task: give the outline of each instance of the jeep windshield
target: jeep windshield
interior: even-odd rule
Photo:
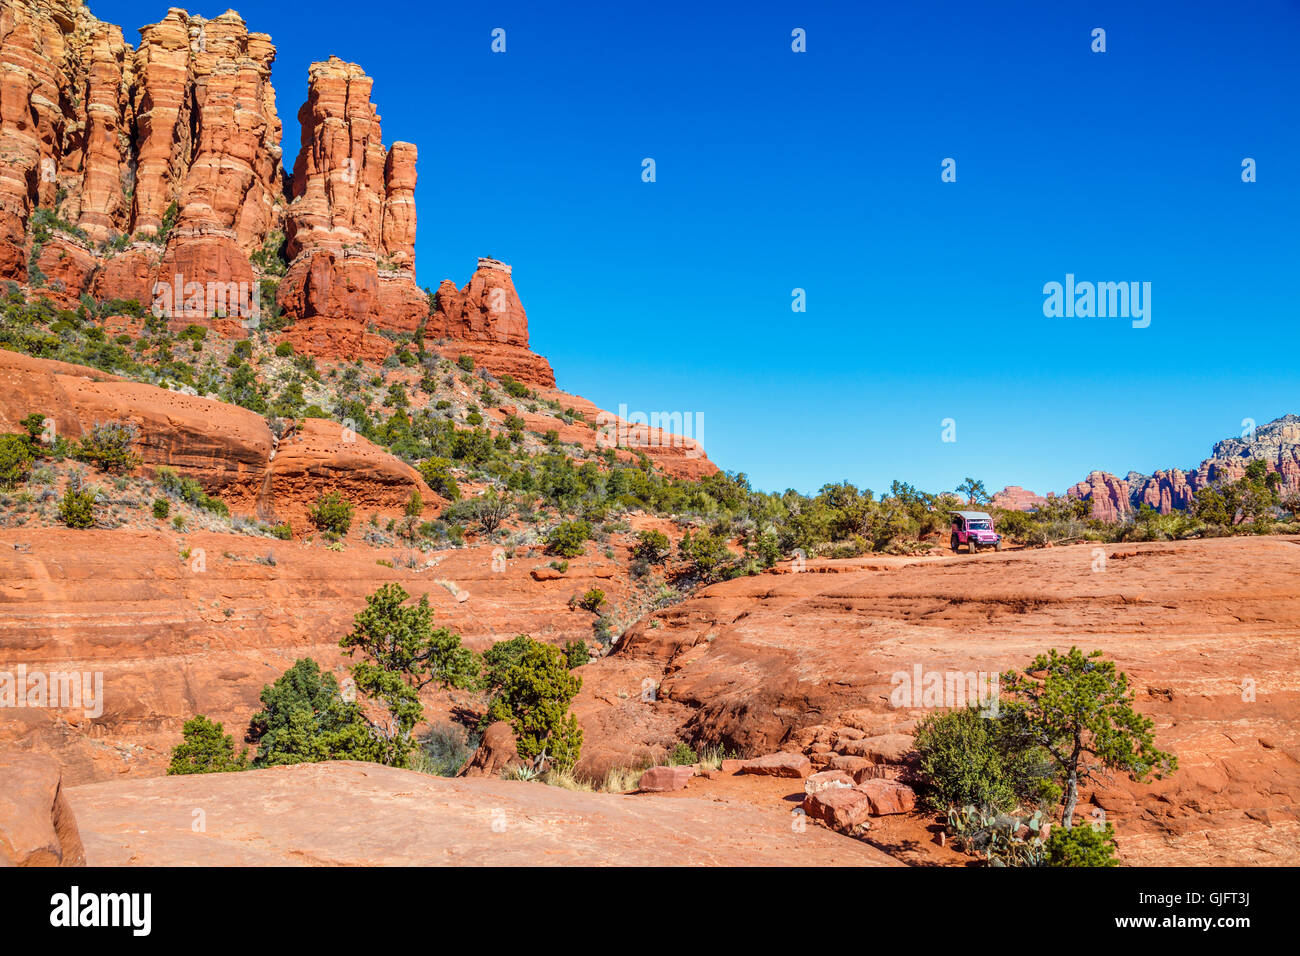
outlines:
[[[979,519],[977,520],[972,520],[968,522],[968,530],[991,530],[991,525],[989,520]]]

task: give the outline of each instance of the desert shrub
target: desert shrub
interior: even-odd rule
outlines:
[[[699,758],[695,750],[688,744],[683,741],[678,741],[668,756],[667,761],[668,766],[681,766],[692,765],[698,762]]]
[[[247,750],[242,750],[236,757],[232,735],[225,734],[222,723],[211,721],[203,715],[198,715],[185,722],[182,729],[182,742],[173,748],[167,773],[171,775],[240,771],[248,767]]]
[[[447,721],[433,726],[419,738],[411,760],[411,768],[418,771],[444,777],[454,777],[472,756],[478,744],[477,736],[472,737],[459,725]]]
[[[509,492],[500,495],[490,487],[480,496],[471,501],[473,519],[478,523],[480,531],[485,534],[490,534],[499,528],[515,507],[514,497]]]
[[[263,708],[251,718],[247,739],[260,745],[252,766],[259,767],[347,759],[377,762],[382,758],[383,748],[372,732],[356,703],[344,700],[333,675],[322,671],[312,658],[299,659],[271,685],[264,686],[260,697]]]
[[[343,498],[336,492],[328,492],[320,497],[308,514],[309,521],[322,532],[338,535],[346,534],[351,526],[353,515],[353,506],[351,502]]]
[[[69,528],[84,529],[92,528],[95,524],[94,506],[98,495],[97,489],[82,490],[79,482],[70,482],[66,488],[58,510],[60,520]]]
[[[291,357],[294,353],[294,348],[292,344],[286,341],[278,343],[275,349],[275,355],[278,357]]]
[[[998,512],[996,520],[996,530],[1008,539],[1017,542],[1028,542],[1036,522],[1028,512],[1007,510]]]
[[[724,538],[707,530],[702,530],[693,536],[690,531],[685,532],[679,544],[679,553],[683,559],[690,563],[694,571],[706,577],[714,576],[733,557]]]
[[[594,613],[599,611],[600,607],[606,603],[606,594],[602,589],[596,588],[591,588],[582,597],[578,603],[584,609]]]
[[[645,562],[651,565],[662,564],[671,555],[671,542],[665,533],[655,530],[641,531],[638,537],[637,543],[633,549],[634,558]]]
[[[519,399],[528,396],[528,390],[527,386],[508,375],[504,375],[501,379],[501,384],[503,388],[509,396]]]
[[[152,503],[152,513],[155,518],[160,519],[164,519],[168,517],[170,513],[170,502],[165,498],[160,497],[154,499]]]
[[[568,706],[581,688],[582,679],[570,672],[565,654],[557,648],[522,636],[524,641],[515,658],[512,648],[510,663],[500,662],[499,683],[487,711],[487,720],[509,720],[515,732],[520,755],[561,773],[571,770],[580,756],[582,732]]]
[[[434,456],[427,459],[419,464],[418,471],[430,488],[442,496],[454,501],[460,498],[460,493],[458,485],[450,470],[451,462],[448,458]]]
[[[227,517],[229,513],[228,506],[219,499],[206,494],[196,479],[181,475],[169,467],[161,466],[156,469],[154,476],[155,483],[169,496],[194,505],[202,509]]]
[[[564,651],[568,668],[573,669],[587,664],[590,660],[590,653],[585,642],[578,640],[574,640],[566,643]]]
[[[1054,827],[1046,843],[1046,865],[1052,867],[1108,867],[1117,866],[1119,862],[1116,854],[1113,827],[1108,823],[1103,827],[1084,825],[1071,828]]]
[[[19,434],[2,434],[0,438],[0,488],[11,488],[24,479],[31,468],[35,458],[34,450],[27,436]]]
[[[269,530],[271,535],[276,538],[282,540],[290,540],[292,537],[292,531],[291,526],[287,523],[283,523],[271,527]]]
[[[138,428],[131,422],[107,422],[95,424],[76,446],[72,455],[77,459],[94,465],[105,471],[130,469],[136,466],[141,459],[131,449],[139,437]]]
[[[474,370],[475,364],[474,360],[471,355],[464,354],[458,355],[457,364],[463,371],[471,372]]]
[[[982,716],[977,706],[927,716],[917,728],[914,740],[930,803],[937,808],[969,805],[1001,811],[1012,809],[1022,800],[1050,799],[1059,796],[1059,788],[1054,790],[1049,782],[1050,768],[1041,749],[1018,745],[997,718]]]
[[[549,552],[566,558],[576,558],[584,553],[584,545],[591,535],[591,525],[585,521],[575,521],[563,522],[551,531],[547,539],[547,548]]]

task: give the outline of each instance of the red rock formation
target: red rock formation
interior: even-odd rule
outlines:
[[[444,280],[438,288],[436,310],[429,320],[428,332],[433,336],[449,338],[459,341],[484,341],[528,349],[528,332],[527,317],[514,287],[511,266],[490,258],[480,258],[475,272],[464,289],[458,291],[450,280]]]
[[[83,239],[81,253],[68,253],[69,238],[56,234],[61,246],[36,253],[53,298],[68,301],[87,291],[100,298],[123,297],[151,304],[154,282],[248,282],[253,274],[248,254],[262,247],[278,224],[282,199],[279,123],[269,76],[275,52],[267,35],[251,33],[233,10],[209,20],[172,8],[161,22],[142,28],[139,49],[125,45],[119,28],[97,21],[79,0],[44,3],[19,0],[3,7],[3,95],[0,99],[0,136],[7,166],[0,178],[0,278],[27,280],[28,223],[37,205],[48,209]],[[102,243],[129,234],[153,237],[166,220],[172,223],[165,250],[139,245],[122,254]],[[185,315],[184,322],[208,319]]]
[[[1001,491],[992,496],[991,505],[996,508],[1021,511],[1030,511],[1043,506],[1047,503],[1047,499],[1019,486],[1005,486]]]
[[[1145,503],[1163,514],[1190,509],[1197,491],[1220,482],[1234,481],[1244,476],[1247,465],[1254,460],[1264,461],[1268,471],[1281,475],[1280,493],[1283,498],[1300,494],[1300,416],[1288,414],[1235,438],[1225,439],[1214,445],[1211,455],[1192,472],[1179,469],[1160,470],[1149,476],[1131,471],[1125,480],[1104,472],[1094,472],[1067,492],[1071,497],[1093,501],[1092,516],[1107,521],[1119,521]]]
[[[1283,497],[1300,494],[1300,416],[1289,413],[1238,438],[1226,439],[1215,444],[1211,456],[1201,463],[1195,475],[1188,475],[1188,479],[1197,489],[1220,479],[1233,480],[1244,475],[1246,465],[1253,460],[1263,460],[1270,471],[1278,473],[1282,480],[1280,491]]]
[[[443,280],[437,289],[435,309],[426,326],[426,339],[450,339],[455,346],[444,353],[470,354],[477,364],[498,375],[510,375],[529,384],[555,386],[554,374],[546,360],[529,350],[528,319],[513,283],[511,266],[491,258],[480,258],[475,272],[464,289],[458,289],[451,280]]]
[[[1107,472],[1093,471],[1087,478],[1068,489],[1066,493],[1069,497],[1091,502],[1092,508],[1091,513],[1092,517],[1109,522],[1119,521],[1131,513],[1130,490],[1127,482]]]
[[[357,66],[333,57],[310,66],[308,99],[299,113],[303,139],[290,186],[291,202],[285,216],[287,251],[293,262],[280,286],[279,301],[284,312],[294,320],[309,321],[309,328],[298,333],[293,344],[327,358],[353,358],[372,354],[376,345],[360,337],[371,327],[413,333],[428,316],[427,298],[414,282],[416,148],[408,143],[395,143],[389,152],[383,148],[379,117],[370,99],[372,80]],[[332,342],[327,330],[337,330],[343,334]]]
[[[1180,468],[1164,471],[1157,471],[1138,486],[1136,502],[1138,506],[1148,505],[1162,514],[1168,514],[1175,510],[1187,510],[1191,506],[1196,487],[1188,482],[1188,477]],[[1129,482],[1131,488],[1134,483]]]

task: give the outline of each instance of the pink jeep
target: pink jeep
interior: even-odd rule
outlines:
[[[951,528],[951,549],[954,553],[958,552],[961,544],[965,543],[972,554],[982,547],[992,547],[996,550],[1002,550],[1002,537],[994,531],[993,520],[987,513],[972,511],[952,511],[953,522]]]

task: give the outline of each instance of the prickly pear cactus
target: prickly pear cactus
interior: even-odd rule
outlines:
[[[948,812],[947,831],[955,848],[982,856],[989,866],[1042,866],[1045,859],[1045,846],[1039,835],[1043,815],[1040,810],[1024,817],[1008,814],[996,814],[974,806],[951,807]],[[1028,832],[1023,839],[1015,836],[1022,827],[1028,828]]]

